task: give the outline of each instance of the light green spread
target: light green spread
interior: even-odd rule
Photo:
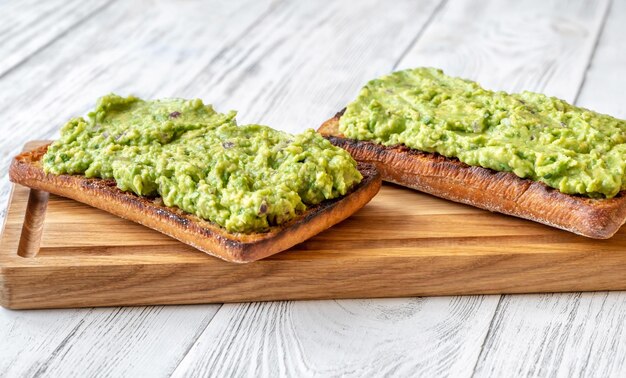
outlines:
[[[586,195],[593,197],[613,197],[621,190],[626,189],[625,170],[626,144],[626,121],[574,106],[556,98],[530,92],[515,94],[485,90],[475,82],[447,76],[440,70],[428,68],[418,68],[397,72],[371,81],[363,88],[355,101],[349,104],[340,121],[340,131],[349,138],[366,140],[385,145],[401,145],[427,152],[435,152],[447,157],[455,157],[466,164],[510,172],[520,177],[542,182],[565,193]]]
[[[161,196],[165,205],[173,206],[216,223],[231,232],[261,232],[292,219],[311,205],[344,195],[362,179],[355,162],[346,151],[334,146],[310,129],[296,136],[259,125],[236,126],[235,112],[220,114],[200,100],[167,100],[145,101],[137,98],[109,95],[100,99],[95,110],[89,113],[87,118],[73,118],[62,129],[60,139],[51,145],[43,159],[44,171],[54,174],[83,174],[88,177],[114,179],[120,189],[144,196]]]

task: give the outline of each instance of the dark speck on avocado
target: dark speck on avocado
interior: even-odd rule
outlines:
[[[259,209],[259,215],[263,215],[267,213],[268,207],[265,201],[261,204],[261,205]]]
[[[509,93],[484,89],[473,81],[447,76],[440,70],[432,68],[416,68],[396,72],[368,82],[353,102],[349,104],[339,122],[339,130],[348,138],[373,142],[387,146],[405,145],[415,150],[437,153],[449,158],[457,158],[464,163],[500,171],[509,171],[520,177],[538,181],[567,194],[581,194],[596,198],[600,196],[610,198],[626,188],[626,138],[616,137],[626,135],[626,121],[575,106],[557,98],[531,92]],[[404,124],[404,128],[397,128],[397,124]]]
[[[250,233],[267,231],[271,225],[279,225],[295,218],[309,207],[344,195],[361,181],[362,177],[355,162],[348,152],[327,142],[321,135],[310,129],[295,135],[254,124],[238,125],[235,118],[236,112],[220,113],[198,99],[191,100],[177,99],[147,101],[134,97],[122,97],[113,94],[100,98],[95,109],[85,118],[74,118],[63,126],[60,139],[52,143],[43,159],[45,172],[53,174],[83,174],[89,178],[112,179],[119,189],[149,198],[160,197],[166,207],[174,207],[215,223],[230,232]],[[282,149],[287,143],[291,147]]]

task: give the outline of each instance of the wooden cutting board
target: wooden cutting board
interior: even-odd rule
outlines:
[[[152,230],[74,201],[16,185],[11,196],[0,248],[0,283],[1,305],[11,308],[43,308],[309,299],[392,297],[405,296],[615,290],[626,290],[626,227],[609,240],[592,240],[528,221],[481,210],[392,185],[385,185],[373,201],[349,219],[290,250],[257,262],[242,265],[230,263],[212,257]]]

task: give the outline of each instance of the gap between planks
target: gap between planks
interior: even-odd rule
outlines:
[[[424,24],[404,50],[395,62],[392,67],[392,71],[396,70],[401,62],[418,42],[421,37],[430,26],[436,17],[447,4],[448,0],[441,0]]]
[[[619,314],[619,299],[624,292],[604,292],[589,293],[576,292],[552,297],[549,301],[558,303],[562,300],[565,304],[553,307],[555,311],[567,309],[569,302],[580,301],[588,307],[584,309],[577,303],[569,310],[573,315],[569,316],[566,321],[557,323],[557,319],[548,319],[540,325],[529,324],[518,315],[510,315],[520,310],[519,302],[514,305],[508,296],[504,296],[495,315],[499,319],[494,325],[497,330],[488,334],[488,342],[490,347],[479,360],[475,370],[476,375],[498,375],[497,366],[500,370],[515,369],[520,374],[532,374],[534,366],[545,366],[545,360],[551,358],[550,353],[570,358],[560,359],[553,366],[548,365],[549,371],[542,371],[542,375],[557,375],[567,370],[567,375],[578,374],[588,374],[587,367],[593,365],[592,370],[601,367],[608,370],[599,373],[595,370],[595,374],[608,375],[621,372],[619,359],[613,360],[609,363],[598,362],[598,356],[606,355],[607,342],[612,353],[623,358],[621,364],[624,365],[623,354],[612,348],[619,344],[620,332],[619,323],[597,334],[590,336],[589,330],[604,322],[619,321],[614,318],[612,313]],[[613,68],[610,62],[619,64],[615,69],[624,68],[618,62],[624,62],[625,55],[610,51],[619,47],[623,21],[617,15],[624,15],[624,3],[608,2],[588,60],[582,82],[577,91],[575,103],[579,104],[581,97],[583,101],[581,105],[601,112],[621,116],[619,104],[620,90],[616,90],[622,80],[614,80],[610,74],[606,76],[598,76],[598,72]],[[511,332],[512,328],[519,332],[550,332],[552,336],[545,335],[543,340],[526,346],[529,350],[522,359],[540,353],[534,363],[507,364],[502,358],[517,353],[507,348],[503,338],[498,341],[497,333]],[[577,338],[578,348],[587,346],[590,348],[577,361],[585,361],[578,364],[572,361],[572,342],[566,342],[554,351],[545,349],[551,338],[563,338],[571,335]],[[580,328],[575,332],[570,329],[553,331],[550,327],[563,323],[567,326],[578,323]],[[604,308],[608,298],[618,309]],[[596,321],[583,321],[582,325],[579,316],[593,317]],[[609,96],[595,96],[597,90],[608,91]],[[529,301],[522,297],[519,301],[526,301],[526,305],[530,306],[540,298]],[[598,309],[596,296],[604,296]],[[587,78],[591,75],[593,81],[588,83]],[[505,348],[506,352],[502,352],[498,348]],[[616,85],[606,86],[609,82]]]
[[[193,345],[192,343],[191,345]],[[416,41],[417,41],[417,40],[416,39]],[[500,297],[500,299],[501,299],[501,298]],[[492,318],[492,320],[493,320],[493,319]],[[207,325],[208,327],[208,324]]]
[[[432,22],[445,6],[448,0],[440,0],[437,6],[435,7],[425,23],[417,32],[408,44],[394,64],[391,70],[395,70],[397,66],[411,49],[419,40],[424,33],[430,26]],[[173,369],[172,374],[174,374],[179,368],[189,352],[197,343],[200,337],[207,329],[211,324],[216,315],[225,309],[224,304],[221,304],[211,319],[202,330],[195,335],[195,339],[189,345],[185,353],[181,358],[175,368]],[[266,16],[272,13],[277,7],[273,6],[268,9],[263,16]],[[246,33],[241,33],[244,35],[252,30],[252,26],[246,30]],[[252,303],[245,305],[254,305]],[[476,364],[479,360],[477,357]],[[495,317],[492,317],[492,322],[493,320]],[[483,344],[486,339],[485,337]]]
[[[593,58],[598,47],[608,18],[612,0],[607,0],[604,11],[598,26],[596,29],[592,48],[587,56],[586,60],[587,60],[584,71],[582,75],[582,78],[575,94],[573,104],[577,103],[579,97],[585,82],[586,77],[593,60]],[[485,356],[485,346],[494,330],[494,322],[502,310],[503,298],[512,296],[509,294],[500,294],[498,300],[498,301],[489,324],[489,326],[481,345],[480,352],[475,362],[471,376],[472,378],[476,376],[478,366],[481,360],[483,360]],[[579,295],[582,293],[570,293]]]
[[[204,327],[200,327],[190,340],[192,340],[184,352],[180,354],[180,358],[170,373],[173,373],[180,365],[189,352],[196,343],[200,337],[211,323],[215,317],[223,308],[224,304],[216,304],[219,306],[208,321]],[[274,12],[280,2],[276,1],[271,4],[269,8],[264,12],[247,27],[242,32],[236,39],[241,38],[252,31],[255,25],[262,22],[267,17]],[[206,67],[207,67],[226,51],[226,46],[215,56],[199,73],[199,74],[203,72]]]
[[[499,295],[498,301],[495,307],[493,315],[490,321],[486,332],[481,344],[479,353],[473,366],[471,377],[473,378],[475,376],[478,365],[482,358],[484,354],[485,348],[486,343],[489,337],[492,332],[493,326],[501,307],[500,308],[504,295]]]
[[[586,82],[588,72],[590,68],[604,32],[608,17],[613,4],[612,5],[613,0],[607,0],[606,10],[605,8],[604,14],[600,23],[600,27],[596,35],[595,42],[587,60],[587,64],[585,68],[581,82],[576,92],[574,99],[573,104],[578,104],[579,97]]]
[[[587,52],[586,57],[580,60],[580,62],[582,67],[585,62],[584,67],[588,67],[598,42],[603,23],[607,13],[607,8],[605,8],[604,13],[598,24],[592,24],[588,26],[592,29],[593,37],[590,38],[591,45],[591,49],[584,48]],[[497,319],[496,316],[501,309],[502,296],[499,296],[497,306],[494,307],[488,328],[485,332],[481,345],[481,351],[477,354],[476,359],[473,365],[475,368],[483,354],[483,349],[493,327],[494,323]],[[578,91],[582,84],[580,84],[568,96],[571,100]],[[575,77],[579,80],[582,79],[587,69],[588,68],[582,68],[582,75]],[[421,38],[415,38],[414,45],[418,44]],[[223,306],[219,311],[226,311]],[[413,48],[411,46],[405,51],[409,51]],[[424,29],[426,33],[429,30]],[[603,5],[607,6],[608,2]]]
[[[116,320],[123,327],[128,320],[125,318],[118,319],[120,312],[127,313],[135,313],[135,308],[129,308],[128,310],[120,309],[96,309],[92,308],[90,309],[85,309],[86,311],[81,310],[78,316],[81,319],[77,319],[76,322],[88,326],[94,321],[99,322],[105,315],[107,319],[110,318]],[[52,353],[58,353],[65,345],[65,350],[61,351],[63,356],[74,347],[74,354],[78,353],[75,346],[80,340],[71,335],[76,333],[76,330],[68,329],[62,340],[57,343],[55,338],[54,347],[53,345]],[[57,45],[59,44],[59,38],[56,38],[55,40],[38,49],[38,52],[29,56],[29,59],[22,60],[22,64],[18,65],[17,68],[21,68],[23,64],[32,65],[30,60],[43,60],[38,55],[48,50],[46,47],[50,48],[50,46]],[[164,312],[176,314],[177,313],[182,316],[190,312],[195,314],[197,318],[197,311],[184,310],[180,307],[177,309],[170,306],[150,306],[157,312],[164,311]],[[54,356],[47,355],[44,362],[46,366],[52,366],[51,370],[56,369],[53,367],[58,365],[60,361],[55,360]],[[189,345],[194,345],[190,342],[197,339],[197,333],[201,333],[206,327],[202,325],[194,330],[194,334],[187,339],[189,341]],[[31,355],[31,364],[37,356],[27,349],[22,347],[20,350],[20,354],[26,354]],[[85,26],[85,19],[82,22],[74,24],[72,28],[79,26]],[[28,370],[23,370],[23,372],[32,373],[38,369],[36,366],[34,369]],[[103,7],[99,10],[109,10],[112,8],[104,9],[108,7]],[[176,365],[178,361],[173,361],[172,367]],[[4,320],[1,313],[0,316],[0,321]],[[24,365],[19,363],[23,361],[18,359],[18,365]],[[70,34],[66,33],[65,38],[66,40]],[[258,22],[258,19],[253,19],[252,22]],[[11,311],[9,310],[0,309],[0,311]],[[177,357],[180,358],[184,357],[184,354]],[[215,315],[214,311],[210,318],[211,318]],[[256,17],[256,13],[250,16]],[[152,333],[158,335],[157,331]],[[248,21],[244,25],[249,25]],[[41,353],[42,349],[37,351]],[[70,364],[67,368],[71,368]],[[36,128],[31,131],[36,131]],[[238,21],[242,24],[241,20]],[[11,75],[7,75],[9,78]],[[6,222],[6,219],[2,220]],[[65,315],[67,312],[63,312]],[[110,339],[109,342],[113,342]],[[75,323],[72,327],[74,328]]]
[[[69,32],[83,24],[116,2],[118,0],[110,0],[96,8],[71,24],[64,30],[29,53],[25,55],[20,59],[8,67],[2,72],[0,72],[0,80],[2,79],[11,73],[17,68],[23,64],[43,50],[50,46],[62,38],[66,36]]]

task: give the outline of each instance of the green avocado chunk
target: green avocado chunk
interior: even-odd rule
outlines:
[[[542,182],[566,194],[578,194],[596,198],[611,198],[626,188],[625,171],[626,143],[626,121],[578,107],[556,98],[530,92],[512,94],[487,90],[472,81],[447,76],[440,70],[432,68],[416,68],[393,73],[371,81],[361,90],[356,100],[349,104],[340,120],[339,129],[348,138],[370,141],[387,146],[404,145],[410,148],[458,159],[469,165],[510,172],[520,177]]]
[[[293,135],[258,125],[237,126],[234,111],[222,114],[200,100],[184,100],[180,99],[145,101],[135,97],[122,97],[112,94],[99,99],[96,108],[85,118],[73,118],[62,129],[60,138],[51,145],[43,158],[43,171],[53,174],[79,174],[107,179],[114,179],[120,189],[151,197],[161,196],[165,205],[174,206],[220,225],[230,232],[250,233],[267,231],[271,226],[280,225],[292,219],[312,205],[344,195],[362,179],[355,162],[347,152],[338,148],[310,129],[301,134]]]

